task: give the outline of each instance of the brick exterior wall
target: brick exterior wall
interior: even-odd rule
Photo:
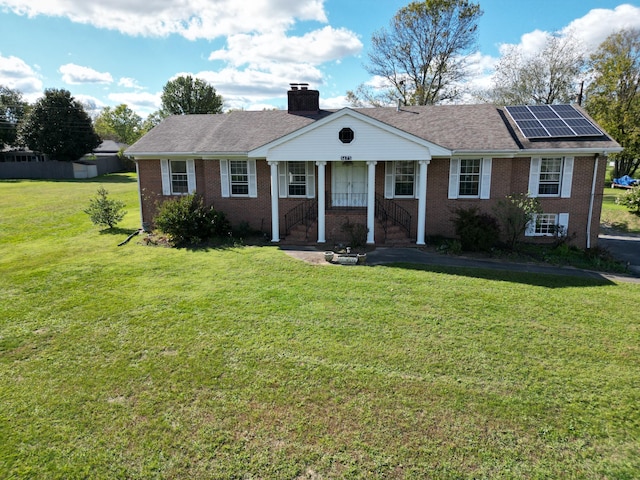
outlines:
[[[514,192],[527,192],[529,180],[530,158],[494,158],[492,164],[491,198],[486,200],[472,199],[448,199],[449,171],[449,159],[435,157],[428,166],[425,232],[427,236],[455,237],[452,220],[455,209],[477,206],[484,212],[491,214],[497,201]],[[205,203],[223,211],[235,227],[245,222],[255,229],[271,234],[271,209],[270,168],[265,160],[256,161],[257,198],[235,197],[222,198],[221,192],[219,160],[199,160],[195,161],[196,181],[196,191],[204,197]],[[594,167],[594,156],[575,157],[571,198],[539,198],[545,213],[569,213],[569,235],[571,243],[581,248],[587,247],[587,234],[586,230]],[[169,197],[162,195],[160,160],[138,160],[139,181],[143,222],[151,226],[158,204]],[[602,188],[606,166],[606,158],[599,158],[591,228],[591,247],[596,247],[602,201]],[[355,211],[326,216],[326,230],[327,242],[341,238],[340,226],[346,221],[366,223],[366,211]],[[416,242],[418,199],[396,199],[397,203],[409,211],[413,219],[411,237]],[[279,199],[280,236],[284,235],[284,214],[304,200],[299,198]],[[378,162],[376,169],[376,193],[384,193],[385,162]],[[316,194],[321,188],[331,196],[331,164],[326,166],[326,182],[324,186],[316,185]],[[538,242],[553,241],[547,237],[527,237],[527,241]],[[377,228],[376,239],[378,244],[382,236]]]

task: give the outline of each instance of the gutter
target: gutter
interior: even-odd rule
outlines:
[[[597,152],[594,157],[594,167],[590,200],[588,215],[587,227],[586,234],[586,249],[591,249],[591,229],[593,213],[593,209],[595,194],[597,174],[598,165],[599,161],[599,155]]]

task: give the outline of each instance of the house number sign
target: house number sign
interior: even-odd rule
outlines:
[[[352,156],[341,156],[341,161],[350,161],[352,160]]]

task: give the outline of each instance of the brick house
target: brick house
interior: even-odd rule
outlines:
[[[164,120],[125,152],[136,160],[143,225],[151,225],[158,203],[170,197],[196,192],[204,197],[205,202],[226,213],[233,225],[246,224],[269,234],[273,242],[322,244],[341,241],[345,223],[360,223],[367,227],[367,244],[424,244],[428,236],[454,237],[453,209],[475,206],[490,214],[497,201],[512,193],[527,192],[540,199],[544,212],[526,233],[531,241],[548,241],[556,225],[563,225],[573,244],[586,249],[597,244],[607,154],[621,151],[621,147],[596,125],[578,106],[498,107],[489,104],[423,106],[388,108],[346,108],[331,111],[319,109],[319,91],[308,89],[306,84],[293,84],[288,92],[288,111],[234,111],[226,114],[173,116]]]

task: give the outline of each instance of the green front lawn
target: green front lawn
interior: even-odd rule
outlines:
[[[601,216],[601,224],[606,228],[610,228],[621,232],[625,232],[637,234],[640,233],[640,217],[629,212],[627,207],[616,204],[615,199],[626,191],[622,189],[604,188],[602,215]]]
[[[141,246],[137,237],[123,247],[116,246],[139,226],[136,185],[132,175],[112,175],[92,181],[0,181],[0,478],[168,478],[172,479],[251,478],[305,479],[336,478],[637,478],[640,467],[640,324],[635,306],[640,302],[640,286],[577,278],[405,265],[358,267],[312,265],[293,259],[275,247],[236,247],[196,250]],[[115,234],[95,228],[82,211],[101,183],[116,198],[125,201],[129,212]]]

